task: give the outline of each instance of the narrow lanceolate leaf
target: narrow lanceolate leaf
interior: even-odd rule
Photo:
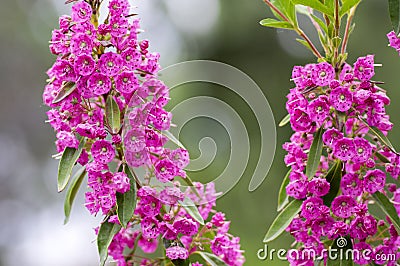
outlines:
[[[118,133],[120,129],[121,123],[120,114],[120,110],[118,105],[114,99],[110,94],[107,98],[106,103],[106,108],[105,110],[107,122],[111,129],[114,134]]]
[[[353,252],[348,252],[353,249],[353,244],[352,246],[351,238],[347,236],[348,237],[342,237],[336,238],[330,248],[330,250],[336,250],[335,254],[343,254],[343,256],[328,256],[327,262],[326,265],[329,266],[353,266],[354,264],[352,257]],[[346,256],[347,253],[347,258]]]
[[[107,222],[105,222],[101,224],[98,235],[97,240],[98,250],[100,258],[100,265],[104,265],[107,259],[108,255],[108,248],[114,236],[120,231],[121,227],[121,225]]]
[[[283,180],[279,191],[278,200],[278,205],[277,210],[278,212],[282,210],[289,202],[289,198],[286,192],[286,187],[289,183],[290,179],[289,178],[290,172],[291,174],[292,169],[289,169],[289,170]]]
[[[66,198],[65,196],[64,209],[65,216],[64,225],[68,222],[70,215],[73,203],[76,196],[84,178],[86,174],[86,169],[85,167],[81,167],[76,173],[73,178],[73,180],[70,186],[67,191]]]
[[[261,19],[260,24],[263,26],[275,28],[288,29],[293,30],[294,28],[292,24],[288,22],[283,21],[279,21],[271,18],[267,18],[262,20]]]
[[[399,33],[400,27],[400,0],[388,0],[389,12],[390,17],[392,24],[393,30],[397,33]]]
[[[390,161],[387,157],[382,154],[378,152],[376,152],[375,155],[381,162],[386,163],[390,163]]]
[[[54,99],[52,103],[55,104],[61,101],[70,95],[76,88],[76,84],[73,82],[65,82],[60,90]]]
[[[333,8],[332,10],[328,8],[328,7],[318,0],[289,0],[294,4],[299,4],[310,7],[313,9],[323,13],[324,14],[325,14],[332,17],[333,15]]]
[[[323,131],[323,127],[321,127],[315,134],[314,139],[309,151],[308,156],[306,168],[306,174],[310,181],[310,179],[312,179],[317,171],[318,167],[319,166],[322,153],[323,145],[322,137]]]
[[[390,141],[380,130],[375,127],[370,127],[370,132],[371,130],[373,134],[378,137],[378,138],[382,143],[390,148],[390,149],[394,150],[394,147]]]
[[[291,1],[273,0],[269,0],[269,2],[273,5],[293,24],[297,26],[297,22],[295,6]],[[277,18],[280,20],[284,20],[283,17],[272,9],[271,10],[272,12],[275,16]]]
[[[325,205],[330,206],[332,202],[337,195],[340,188],[340,184],[342,175],[342,171],[343,163],[339,160],[338,159],[332,167],[331,167],[326,176],[326,180],[330,183],[330,189],[328,194],[322,197]]]
[[[299,213],[300,209],[301,209],[302,201],[298,200],[294,200],[289,203],[275,219],[269,229],[264,239],[264,243],[269,242],[275,239],[280,236],[291,222],[295,216]]]
[[[344,16],[350,9],[358,5],[359,4],[361,0],[344,0],[343,2],[342,0],[342,5],[339,12],[340,17]]]
[[[368,130],[372,132],[370,133],[377,137],[380,142],[389,148],[394,152],[396,152],[395,151],[394,147],[390,141],[379,129],[375,127],[371,127],[366,120],[360,117],[358,118],[370,129]]]
[[[128,166],[126,166],[125,171],[128,176],[130,180],[130,190],[124,193],[121,193],[117,192],[116,194],[117,212],[118,218],[120,222],[123,227],[126,227],[128,223],[131,219],[133,215],[136,205],[136,183],[134,178]]]
[[[398,214],[394,206],[387,197],[387,196],[382,193],[378,191],[379,192],[373,193],[373,197],[378,205],[386,215],[390,218],[398,233],[400,233],[400,219]]]
[[[184,145],[176,138],[175,137],[171,132],[167,131],[163,131],[162,134],[165,136],[171,141],[179,147],[185,149],[186,149]]]
[[[309,15],[314,19],[314,20],[320,27],[326,34],[328,31],[328,29],[325,23],[318,17],[312,14]]]
[[[187,197],[184,197],[186,198],[182,201],[179,201],[180,206],[182,206],[191,217],[202,225],[204,225],[204,220],[200,213],[199,213],[198,209],[191,199]]]
[[[313,52],[313,50],[307,41],[306,41],[302,39],[296,38],[296,41],[303,45],[303,46],[312,52]]]
[[[283,127],[284,126],[290,122],[290,114],[288,114],[280,121],[279,126],[279,127]]]
[[[83,137],[79,145],[78,149],[73,148],[69,147],[66,147],[59,162],[58,171],[58,192],[59,192],[63,191],[66,187],[69,181],[73,167],[78,159],[82,151],[85,141]]]
[[[222,259],[215,255],[211,253],[199,251],[195,253],[199,254],[202,257],[207,264],[207,265],[214,266],[223,266],[227,264],[222,260]]]

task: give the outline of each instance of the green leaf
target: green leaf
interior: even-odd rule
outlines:
[[[342,0],[342,5],[339,11],[339,16],[341,17],[345,15],[350,9],[356,6],[360,3],[361,0]]]
[[[393,29],[396,33],[399,33],[400,27],[400,0],[388,0],[389,12],[390,17]]]
[[[372,134],[376,136],[378,139],[380,141],[394,152],[396,152],[395,151],[394,147],[390,141],[379,129],[375,127],[371,127],[366,120],[359,116],[358,118],[368,127]]]
[[[290,122],[290,114],[288,114],[280,121],[279,126],[279,127],[283,127],[284,126]]]
[[[108,255],[108,248],[114,236],[120,231],[121,227],[121,225],[107,222],[105,222],[101,224],[98,235],[97,240],[98,250],[100,258],[100,265],[104,265],[107,259]]]
[[[171,141],[179,147],[184,149],[186,150],[185,146],[176,138],[175,137],[171,132],[167,131],[163,131],[162,134],[165,136]]]
[[[188,185],[194,194],[200,198],[201,196],[198,191],[196,187],[194,186],[193,182],[189,176],[187,174],[186,177],[182,177],[178,176],[174,178],[181,180]]]
[[[326,0],[324,1],[325,7],[326,5],[328,9],[333,10],[334,10],[335,6],[335,2],[334,1],[336,0]]]
[[[330,250],[336,250],[336,252],[332,253],[337,255],[337,257],[333,256],[328,256],[327,264],[325,265],[330,266],[353,266],[354,264],[352,258],[352,252],[347,252],[348,250],[352,250],[353,248],[352,242],[350,237],[346,236],[347,237],[340,237],[336,239],[335,240],[330,248]],[[347,258],[346,256],[347,253]]]
[[[290,172],[291,174],[292,169],[289,169],[289,170],[285,176],[281,184],[278,197],[278,205],[277,210],[278,212],[282,210],[289,202],[289,198],[286,192],[286,187],[289,183],[290,179],[289,178]]]
[[[328,29],[325,23],[318,17],[313,14],[310,14],[311,16],[314,20],[320,27],[326,34],[328,31]]]
[[[280,236],[291,222],[295,216],[299,213],[300,209],[301,209],[302,201],[298,200],[294,200],[289,203],[275,219],[269,229],[264,239],[264,243],[269,242],[275,239]]]
[[[394,206],[387,197],[387,196],[382,193],[378,191],[372,195],[378,205],[386,215],[390,218],[398,233],[400,233],[400,219],[398,214]]]
[[[374,127],[369,127],[369,130],[373,132],[374,135],[378,137],[378,138],[383,144],[387,146],[391,149],[394,150],[394,147],[390,141],[378,128]]]
[[[225,266],[226,264],[222,259],[215,255],[211,253],[199,251],[195,252],[195,253],[200,255],[205,261],[207,263],[211,266]]]
[[[71,176],[72,169],[79,157],[82,152],[83,147],[85,143],[85,139],[83,138],[82,138],[79,145],[78,149],[73,148],[69,147],[66,147],[59,162],[58,171],[58,192],[59,192],[63,191],[66,187],[68,183]]]
[[[324,14],[325,14],[332,17],[334,15],[333,10],[334,9],[330,9],[325,5],[318,0],[291,0],[292,3],[296,5],[299,4],[310,7],[313,9],[323,13]]]
[[[330,189],[328,194],[322,197],[325,205],[330,206],[332,202],[339,192],[341,179],[342,175],[342,171],[343,163],[339,160],[338,159],[332,167],[331,167],[326,176],[326,180],[330,183]]]
[[[202,225],[204,225],[204,220],[200,214],[197,207],[196,206],[190,198],[186,197],[185,198],[183,201],[179,201],[179,203],[186,211],[190,216]]]
[[[121,125],[120,110],[118,105],[111,94],[107,97],[106,104],[105,113],[107,122],[111,129],[114,134],[118,133],[120,129]]]
[[[308,156],[306,168],[306,174],[309,180],[311,180],[314,176],[317,171],[318,167],[319,166],[322,153],[323,145],[322,137],[323,131],[323,127],[320,127],[316,133],[315,134],[314,139],[309,151]]]
[[[312,49],[308,42],[302,39],[296,38],[296,41],[303,45],[305,47],[312,52],[314,51]]]
[[[129,168],[126,164],[125,168],[125,172],[129,178],[130,180],[130,190],[124,193],[121,193],[117,192],[116,195],[117,211],[118,219],[123,227],[126,227],[128,223],[131,219],[134,213],[134,212],[136,205],[136,184],[135,179],[131,172]]]
[[[279,21],[271,18],[267,18],[262,20],[261,19],[260,24],[263,26],[275,28],[289,29],[293,30],[294,28],[292,24],[288,22],[284,21]]]
[[[386,163],[390,163],[390,161],[387,157],[382,154],[378,152],[376,152],[375,155],[381,162]]]
[[[270,0],[271,3],[283,14],[287,17],[292,24],[297,26],[297,22],[295,6],[291,1],[274,0]],[[284,19],[277,13],[273,10],[271,8],[271,10],[276,17],[280,20],[283,21]]]
[[[68,221],[70,216],[72,206],[77,193],[79,189],[86,174],[86,169],[85,167],[81,167],[75,174],[73,178],[73,180],[69,188],[68,188],[64,203],[64,210],[65,216],[64,223],[65,225]]]
[[[60,102],[71,94],[73,93],[76,88],[76,84],[73,82],[68,81],[70,82],[65,82],[60,90],[54,99],[52,103],[55,104]]]

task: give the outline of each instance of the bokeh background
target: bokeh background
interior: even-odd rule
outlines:
[[[92,228],[98,224],[99,218],[92,218],[83,206],[82,193],[75,205],[69,225],[63,225],[63,195],[56,192],[57,162],[50,157],[56,152],[53,144],[55,137],[49,125],[45,124],[47,108],[42,104],[41,95],[46,79],[45,70],[52,65],[54,58],[48,51],[48,42],[52,29],[58,25],[58,15],[69,12],[70,6],[63,6],[63,0],[2,0],[0,7],[0,211],[0,265],[97,265],[98,261],[94,234]],[[205,59],[221,61],[241,69],[256,81],[268,99],[277,122],[285,115],[285,96],[292,85],[290,81],[291,69],[294,64],[304,64],[315,61],[311,54],[294,41],[291,32],[263,28],[257,21],[272,15],[261,0],[244,1],[214,0],[131,0],[142,19],[143,37],[151,40],[151,50],[160,52],[163,67],[186,60]],[[230,104],[245,120],[251,141],[250,163],[237,186],[218,201],[218,208],[223,211],[232,222],[232,233],[241,237],[242,247],[245,251],[246,265],[287,265],[279,261],[259,261],[256,255],[258,249],[263,248],[262,238],[276,215],[276,200],[280,183],[286,171],[280,146],[289,139],[291,132],[290,127],[277,128],[277,150],[274,162],[266,180],[255,192],[248,192],[248,185],[258,159],[260,138],[259,130],[251,111],[244,101],[227,90],[203,85],[192,91],[184,87],[174,90],[170,108],[194,93],[216,97]],[[399,104],[400,100],[400,84],[399,75],[400,59],[392,49],[387,47],[386,34],[390,29],[386,0],[364,0],[360,6],[355,20],[356,27],[349,44],[349,63],[358,56],[372,53],[376,54],[376,61],[384,66],[377,69],[376,80],[386,81],[385,87],[392,98],[388,111],[395,125],[391,135],[394,145],[399,146],[400,120]],[[229,150],[226,131],[214,121],[198,118],[183,128],[181,139],[194,157],[199,156],[198,141],[203,136],[212,136],[218,145],[218,153],[215,161],[207,169],[192,175],[195,180],[211,180],[223,170]],[[269,248],[289,247],[291,239],[287,234],[270,244]]]

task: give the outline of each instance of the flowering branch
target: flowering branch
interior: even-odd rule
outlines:
[[[268,231],[264,240],[268,242],[273,240],[286,230],[295,238],[294,247],[305,256],[290,256],[297,253],[288,253],[289,265],[313,265],[319,261],[321,265],[342,264],[351,265],[355,263],[363,265],[374,263],[381,265],[396,265],[400,258],[399,240],[400,242],[400,190],[395,183],[387,182],[387,175],[396,180],[400,174],[400,157],[386,135],[393,128],[385,109],[391,100],[372,78],[375,74],[374,55],[359,57],[353,65],[347,64],[345,54],[354,14],[359,1],[348,2],[335,0],[330,7],[318,1],[298,1],[293,2],[308,5],[309,17],[313,19],[313,10],[321,12],[325,18],[325,22],[315,23],[323,46],[327,48],[325,57],[319,59],[319,63],[311,63],[304,66],[294,66],[292,73],[292,80],[296,86],[288,93],[286,107],[289,114],[279,125],[289,123],[295,132],[290,139],[283,147],[287,152],[285,163],[290,169],[283,182],[279,197],[279,214]],[[349,250],[363,254],[369,250],[374,256],[361,256],[349,258],[340,257],[333,258],[325,250],[339,249],[344,253]],[[281,13],[288,17],[289,12],[295,11],[294,6],[283,1],[276,1],[275,10],[279,5]],[[400,39],[394,31],[388,34],[390,45],[400,52]],[[383,220],[376,218],[375,213],[368,207],[373,204],[378,205],[386,216]],[[343,39],[339,35],[341,17],[347,13],[347,21]],[[340,55],[339,50],[341,40],[343,40]],[[264,26],[278,26],[271,23]]]
[[[171,125],[172,114],[164,109],[169,100],[169,89],[157,77],[159,66],[159,54],[150,52],[148,40],[139,40],[140,27],[138,19],[130,13],[130,6],[127,0],[110,0],[105,21],[99,21],[101,0],[86,1],[66,1],[73,4],[71,16],[60,16],[59,28],[53,31],[49,50],[58,57],[52,67],[47,71],[49,82],[43,93],[43,102],[51,108],[47,113],[49,122],[56,132],[56,147],[61,156],[59,164],[58,183],[59,192],[67,189],[65,207],[66,223],[69,218],[73,201],[80,186],[85,180],[89,190],[85,195],[85,206],[92,215],[103,214],[103,222],[96,230],[100,264],[104,265],[109,254],[120,265],[131,265],[138,262],[142,265],[202,265],[193,254],[201,254],[203,264],[211,258],[220,264],[233,265],[242,265],[244,261],[243,252],[240,248],[239,239],[228,233],[230,222],[226,220],[224,214],[215,210],[217,194],[213,183],[203,184],[191,181],[184,170],[189,162],[189,152],[183,147],[169,149],[164,146],[171,138],[168,131]],[[159,247],[164,250],[164,256],[157,258],[152,255]],[[186,189],[176,180],[179,175],[190,187]],[[75,176],[70,178],[75,164],[80,167]],[[148,256],[137,255],[138,246]],[[144,174],[139,175],[138,167]]]

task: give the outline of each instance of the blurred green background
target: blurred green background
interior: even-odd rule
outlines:
[[[70,7],[63,5],[64,0],[5,0],[0,5],[0,74],[1,88],[0,121],[0,214],[0,265],[98,265],[93,229],[100,219],[92,218],[82,205],[82,195],[74,208],[70,223],[63,227],[63,195],[56,194],[56,176],[57,162],[50,157],[56,152],[53,143],[55,136],[49,125],[44,123],[47,109],[42,103],[41,96],[46,77],[45,72],[55,58],[48,52],[48,42],[52,29],[57,26],[59,14],[68,13]],[[272,15],[261,0],[244,1],[210,0],[130,0],[142,17],[143,36],[151,40],[151,50],[161,52],[161,64],[165,66],[186,60],[205,59],[220,61],[234,66],[251,76],[262,89],[269,102],[277,122],[285,115],[285,96],[292,85],[290,79],[292,65],[314,62],[312,55],[295,42],[292,33],[264,28],[257,21]],[[287,265],[279,261],[261,261],[257,259],[257,250],[263,247],[262,238],[276,215],[276,200],[280,183],[286,172],[281,145],[290,138],[291,130],[289,126],[277,129],[277,149],[275,159],[267,178],[255,192],[248,192],[248,185],[258,159],[260,138],[258,126],[250,109],[244,101],[229,91],[218,88],[214,85],[195,85],[194,91],[182,86],[173,92],[170,108],[193,94],[217,97],[230,104],[244,120],[250,137],[251,149],[250,162],[238,185],[218,201],[218,209],[225,212],[228,219],[232,220],[231,232],[241,238],[242,247],[245,251],[246,265]],[[364,0],[360,6],[355,19],[356,27],[349,44],[349,63],[359,56],[374,53],[376,62],[384,65],[377,69],[375,79],[385,81],[384,87],[393,100],[388,110],[395,125],[390,135],[394,145],[399,146],[400,120],[399,104],[400,100],[399,58],[394,50],[387,47],[386,34],[390,29],[386,0]],[[212,136],[217,144],[218,152],[215,161],[205,170],[192,174],[195,180],[210,181],[224,169],[229,153],[226,131],[214,121],[197,118],[182,129],[182,140],[194,157],[199,156],[198,143],[202,136]],[[293,239],[286,235],[271,243],[270,248],[288,247]]]

